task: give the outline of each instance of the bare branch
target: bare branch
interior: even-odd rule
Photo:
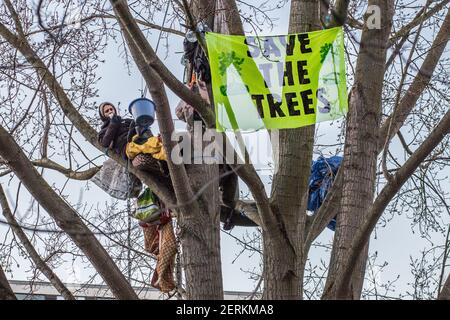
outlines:
[[[48,31],[52,31],[60,29],[65,27],[69,27],[74,24],[84,24],[91,21],[96,19],[100,19],[117,20],[116,16],[111,14],[103,13],[93,14],[87,17],[83,18],[78,21],[65,23],[46,28]],[[181,31],[175,29],[162,26],[139,19],[136,19],[136,22],[140,25],[153,29],[161,30],[161,31],[183,37],[185,36],[185,33]],[[26,34],[27,37],[31,35],[37,34],[42,32],[42,30],[36,30]]]
[[[396,173],[390,182],[385,185],[366,214],[366,218],[353,239],[349,253],[345,261],[343,275],[340,280],[336,285],[338,291],[346,290],[357,260],[361,252],[369,240],[371,234],[375,227],[377,222],[383,213],[386,207],[398,191],[414,172],[417,168],[450,131],[450,111],[447,112],[438,125],[430,134],[420,146]]]
[[[19,239],[27,252],[30,258],[36,266],[47,278],[63,297],[67,300],[75,300],[75,298],[72,294],[62,282],[59,277],[55,274],[47,264],[40,256],[24,232],[17,223],[9,207],[5,194],[1,185],[0,186],[0,205],[3,210],[3,214],[10,225],[15,234]]]
[[[123,33],[136,63],[148,86],[153,99],[158,107],[157,109],[158,117],[158,123],[161,131],[163,143],[167,154],[170,155],[174,146],[174,141],[172,141],[172,135],[174,128],[169,105],[162,80],[158,75],[146,62],[146,53],[148,52],[156,56],[155,53],[132,17],[126,1],[120,1],[110,0],[113,8],[120,22]],[[194,195],[189,183],[185,168],[181,165],[175,165],[169,156],[167,161],[175,193],[179,204],[184,204],[194,210],[185,210],[186,212],[190,211],[191,213],[198,212],[195,209],[195,203],[190,202]]]
[[[24,55],[27,60],[35,69],[38,74],[43,78],[44,82],[58,102],[62,110],[69,120],[75,125],[78,130],[86,139],[90,143],[98,149],[103,152],[104,148],[99,143],[97,139],[97,133],[76,109],[55,77],[49,70],[43,62],[34,51],[25,39],[20,39],[9,31],[1,22],[0,25],[0,35],[8,41],[12,46],[16,48]],[[129,170],[145,183],[167,204],[176,204],[169,186],[159,183],[159,178],[145,172],[131,168],[130,167]],[[119,155],[109,151],[108,156],[125,167],[127,162]]]
[[[65,168],[59,164],[47,158],[43,158],[43,159],[32,161],[32,164],[36,166],[54,170],[64,174],[67,178],[82,181],[91,179],[102,167],[94,167],[84,171],[79,172],[71,170],[72,169]]]
[[[247,217],[257,224],[261,226],[261,219],[259,215],[257,207],[256,208],[256,203],[240,200],[239,199],[236,203],[236,207],[235,208],[236,210],[244,212]]]
[[[388,44],[389,47],[393,45],[397,39],[402,37],[408,34],[412,29],[425,21],[444,8],[450,1],[450,0],[444,0],[431,9],[427,11],[424,10],[424,11],[423,15],[421,15],[415,18],[409,23],[403,27],[394,35],[389,39]],[[426,9],[425,6],[424,9]]]
[[[443,53],[450,36],[450,10],[448,10],[444,21],[420,69],[407,91],[398,103],[397,109],[392,120],[390,116],[381,126],[379,130],[379,148],[381,149],[385,144],[385,142],[391,140],[399,130],[415,105],[422,93],[429,83],[432,75]]]
[[[0,125],[0,154],[3,159],[7,161],[8,165],[22,182],[31,194],[42,206],[56,222],[60,228],[66,232],[77,246],[82,250],[108,285],[115,296],[120,299],[137,299],[138,297],[117,266],[100,243],[83,222],[76,211],[65,202],[48,184],[36,170],[21,149],[14,140],[4,128]]]

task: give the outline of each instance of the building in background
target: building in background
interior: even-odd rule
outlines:
[[[43,282],[35,281],[35,282],[15,280],[9,280],[10,285],[17,298],[20,300],[63,300],[63,298],[50,282]],[[115,299],[106,285],[84,284],[64,284],[78,300],[106,300]],[[171,297],[170,296],[162,293],[156,289],[147,287],[134,287],[140,299],[155,300],[177,299],[176,295]],[[225,300],[240,300],[247,299],[253,294],[248,292],[226,291],[224,295]]]

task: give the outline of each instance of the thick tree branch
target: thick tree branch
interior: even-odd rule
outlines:
[[[97,133],[83,117],[72,103],[55,77],[50,71],[24,38],[20,39],[10,31],[0,22],[0,35],[22,54],[26,59],[35,69],[58,102],[64,114],[75,126],[85,139],[103,153],[104,149],[98,142],[97,137]],[[147,173],[130,167],[129,170],[152,189],[167,205],[174,205],[176,202],[169,186],[160,183],[160,178]],[[107,155],[120,164],[126,167],[126,162],[121,156],[111,151]]]
[[[377,222],[383,213],[386,207],[403,185],[410,177],[418,167],[450,131],[450,111],[449,109],[437,126],[424,141],[399,170],[393,175],[392,180],[385,185],[368,211],[364,222],[358,230],[353,240],[346,260],[344,264],[343,274],[336,286],[338,292],[346,290],[358,258],[361,252],[370,239],[370,236],[375,227]]]
[[[188,23],[189,23],[188,28],[189,29],[194,32],[197,40],[201,48],[202,48],[206,55],[207,55],[207,49],[205,40],[202,38],[199,32],[197,32],[197,24],[195,19],[194,18],[189,5],[186,0],[181,0],[182,2],[182,7],[185,13]]]
[[[367,209],[371,206],[375,192],[378,139],[378,132],[382,111],[382,99],[384,72],[384,68],[386,61],[387,42],[389,38],[394,10],[394,2],[390,0],[370,0],[368,4],[380,7],[381,23],[381,28],[375,29],[365,26],[361,35],[360,49],[357,60],[354,84],[350,96],[350,105],[346,125],[346,138],[344,150],[344,157],[341,167],[343,171],[343,185],[340,211],[339,211],[330,262],[330,266],[323,296],[326,299],[359,299],[362,290],[367,258],[367,249],[358,255],[354,273],[348,283],[348,290],[338,294],[335,289],[334,282],[341,278],[343,266],[342,262],[346,257],[356,231],[363,223]]]
[[[450,10],[448,10],[444,21],[419,71],[406,92],[399,102],[394,115],[394,118],[388,117],[379,129],[379,153],[386,142],[390,140],[397,134],[421,95],[430,82],[433,73],[443,53],[450,36]]]
[[[256,203],[257,208],[260,215],[260,225],[264,231],[272,232],[273,228],[268,227],[275,225],[276,221],[271,207],[269,198],[266,193],[264,184],[263,183],[252,165],[248,164],[244,165],[234,164],[236,165],[230,165],[232,168],[244,182],[248,186],[251,193]]]
[[[15,295],[10,286],[2,267],[0,265],[0,300],[17,300],[16,296]]]
[[[389,39],[388,44],[389,47],[393,45],[398,38],[401,38],[408,34],[414,28],[433,16],[435,14],[444,8],[450,1],[450,0],[443,0],[438,4],[431,9],[427,11],[424,10],[427,8],[424,8],[423,14],[414,18],[411,22],[404,26],[396,33]]]
[[[439,292],[438,300],[450,300],[450,274],[447,278],[446,282],[445,282],[443,287],[440,293]]]
[[[0,128],[0,155],[7,163],[24,185],[30,193],[56,222],[59,227],[66,233],[88,258],[109,287],[114,295],[120,299],[137,299],[138,297],[117,266],[101,244],[83,222],[76,211],[65,202],[48,184],[37,171],[11,136],[1,125]]]
[[[68,168],[63,167],[63,166],[47,158],[42,159],[30,161],[34,166],[54,170],[61,173],[70,179],[83,181],[91,179],[102,167],[94,167],[84,171],[74,171]],[[0,164],[6,164],[6,162],[0,159]],[[3,172],[0,176],[6,175]],[[8,170],[6,174],[11,173]]]
[[[57,163],[47,158],[43,158],[43,159],[32,161],[32,164],[36,166],[45,168],[57,171],[61,173],[70,179],[83,181],[91,179],[102,167],[94,167],[87,170],[78,172],[64,167]]]
[[[171,153],[175,143],[172,139],[172,134],[174,131],[174,127],[171,115],[169,103],[165,91],[164,85],[161,79],[155,71],[150,67],[145,58],[148,51],[155,55],[153,50],[133,18],[130,12],[126,1],[111,0],[114,11],[118,18],[125,38],[135,61],[148,86],[152,97],[157,106],[158,122],[162,137],[164,147],[168,156],[167,158],[170,174],[177,200],[178,206],[187,206],[184,211],[191,214],[197,212],[196,203],[192,201],[194,194],[189,182],[187,174],[183,165],[175,165],[171,159]]]
[[[261,226],[261,219],[255,202],[251,202],[242,200],[237,200],[235,209],[238,211],[244,212],[247,217],[258,225]],[[236,225],[240,225],[237,222]]]
[[[63,297],[67,300],[75,300],[75,298],[72,294],[62,282],[58,276],[57,276],[40,256],[20,226],[18,225],[16,220],[11,211],[8,203],[3,189],[0,184],[0,206],[6,219],[14,233],[19,239],[22,244],[29,255],[30,258],[38,269],[45,275],[50,282]]]

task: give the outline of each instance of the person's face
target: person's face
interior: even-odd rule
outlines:
[[[103,113],[105,116],[106,117],[111,117],[115,114],[115,110],[113,106],[106,104],[103,108]]]

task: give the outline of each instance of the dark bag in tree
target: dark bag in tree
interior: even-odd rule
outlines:
[[[192,66],[192,70],[195,74],[198,79],[207,83],[211,83],[211,74],[209,62],[207,57],[203,50],[197,41],[193,42],[190,41],[185,38],[183,43],[184,47],[184,60]]]

